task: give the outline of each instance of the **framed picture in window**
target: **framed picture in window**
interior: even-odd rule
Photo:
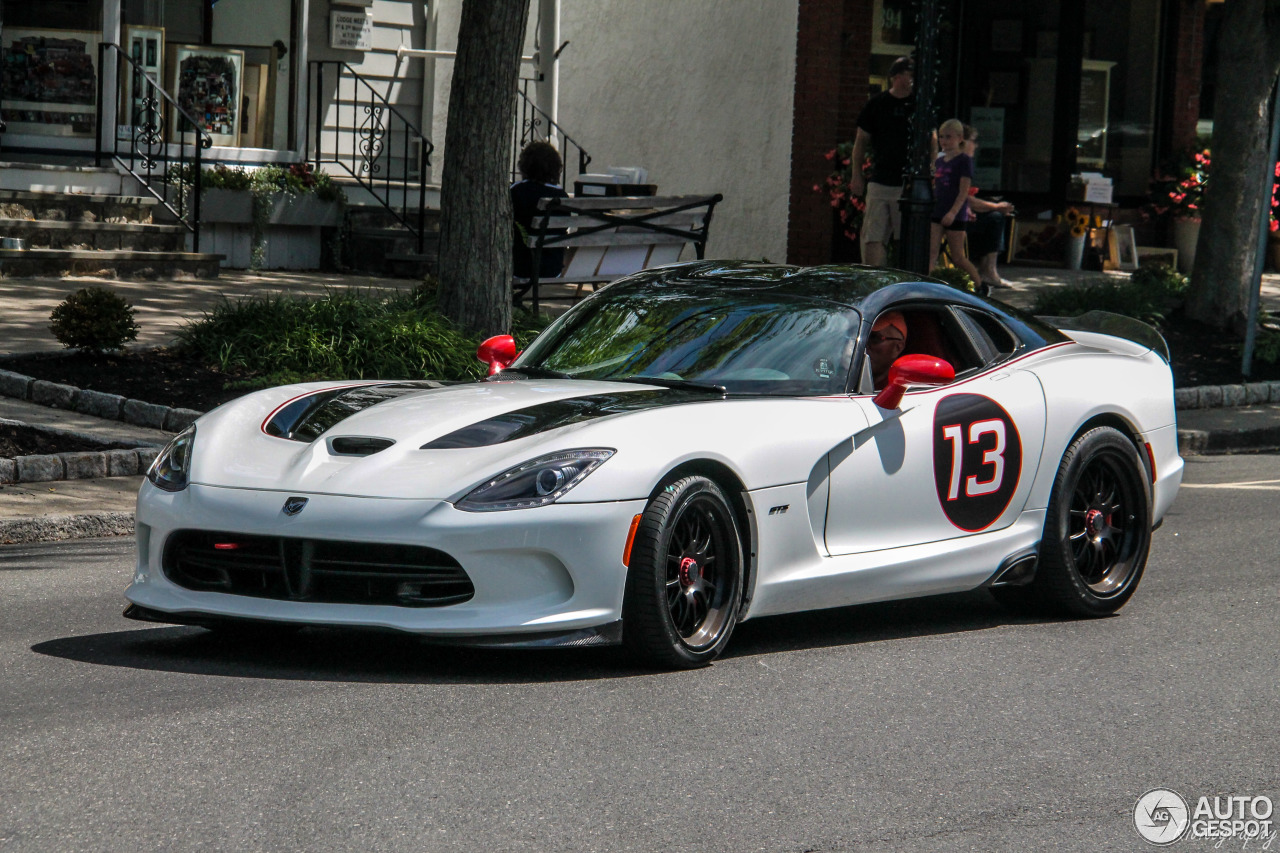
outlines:
[[[212,136],[214,146],[239,146],[244,57],[243,51],[191,45],[171,45],[170,50],[171,90],[183,112],[194,119],[201,129]],[[170,131],[172,141],[194,142],[195,136],[186,120],[178,115],[175,109]]]
[[[1111,228],[1108,244],[1110,260],[1114,267],[1121,270],[1132,271],[1138,269],[1139,265],[1134,227],[1126,225],[1118,225]]]
[[[3,28],[0,46],[0,90],[3,94],[3,109],[9,132],[59,136],[93,136],[96,131],[98,52],[101,33],[88,31]]]

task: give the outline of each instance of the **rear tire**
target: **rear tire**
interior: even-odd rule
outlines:
[[[1136,447],[1119,431],[1110,427],[1098,427],[1085,432],[1073,441],[1061,461],[1050,500],[1035,579],[1026,591],[1048,610],[1079,616],[1102,616],[1116,612],[1133,596],[1143,573],[1150,548],[1152,518],[1150,481]],[[1002,602],[1018,601],[1024,589],[1011,589],[996,595]]]
[[[688,476],[666,485],[646,507],[633,544],[623,607],[623,644],[638,659],[648,665],[665,668],[692,668],[708,664],[723,651],[737,622],[742,599],[744,559],[740,533],[734,512],[721,486],[704,476]]]

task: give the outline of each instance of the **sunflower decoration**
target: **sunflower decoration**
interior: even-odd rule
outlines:
[[[1088,226],[1087,217],[1085,218],[1080,218],[1075,220],[1071,227],[1071,235],[1074,237],[1081,237],[1085,236],[1088,230]]]

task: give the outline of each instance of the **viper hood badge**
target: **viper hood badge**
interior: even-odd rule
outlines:
[[[288,516],[294,516],[300,513],[304,509],[308,502],[308,498],[296,496],[292,496],[287,498],[283,506],[283,512]]]

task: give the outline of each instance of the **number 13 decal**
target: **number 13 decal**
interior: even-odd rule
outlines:
[[[978,444],[982,436],[987,433],[995,434],[995,446],[983,452],[983,464],[994,466],[990,478],[980,483],[977,476],[971,475],[965,478],[965,496],[972,497],[989,494],[998,491],[1004,475],[1004,453],[1006,438],[1005,422],[999,418],[971,423],[968,431],[970,444]],[[959,489],[963,464],[962,443],[963,430],[959,423],[943,427],[943,437],[952,443],[952,470],[948,500],[956,500],[959,496]]]
[[[943,510],[953,525],[968,531],[982,530],[994,523],[1007,507],[1017,487],[1021,468],[1021,443],[1016,427],[1008,413],[993,400],[979,395],[959,394],[948,396],[939,402],[934,415],[934,467],[938,497]]]

